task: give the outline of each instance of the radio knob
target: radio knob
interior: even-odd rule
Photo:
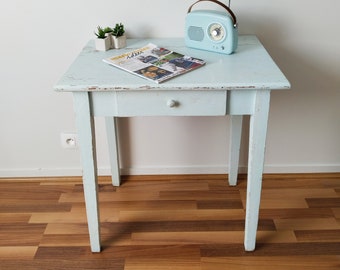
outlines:
[[[221,32],[219,28],[215,28],[214,30],[213,28],[212,35],[214,37],[218,37],[219,36]]]

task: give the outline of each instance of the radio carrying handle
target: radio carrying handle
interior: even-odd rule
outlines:
[[[213,2],[219,5],[228,11],[228,12],[231,16],[233,20],[234,27],[236,28],[237,26],[237,20],[235,15],[231,9],[229,7],[222,3],[216,0],[199,0],[197,1],[190,6],[187,13],[190,13],[193,6],[200,2],[206,1],[211,2]]]

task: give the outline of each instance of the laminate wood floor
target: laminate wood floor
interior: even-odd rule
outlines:
[[[123,177],[123,184],[118,188],[111,186],[109,177],[100,177],[100,208],[103,251],[94,255],[90,251],[81,178],[0,179],[0,269],[101,269],[134,270],[212,270],[235,269],[340,269],[340,173],[338,174],[294,174],[264,175],[259,225],[258,229],[256,250],[252,252],[245,252],[243,246],[246,187],[246,175],[240,175],[238,187],[229,187],[225,175],[197,175],[135,176]]]

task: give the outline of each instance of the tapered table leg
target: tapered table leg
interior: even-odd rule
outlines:
[[[120,174],[119,159],[118,146],[117,133],[117,129],[116,118],[114,117],[105,117],[106,127],[107,137],[109,152],[111,169],[112,181],[113,186],[119,186],[120,184]]]
[[[255,248],[260,204],[264,159],[268,117],[270,97],[270,90],[257,90],[254,102],[255,102],[254,111],[250,118],[249,150],[248,165],[247,195],[246,204],[246,211],[245,234],[244,245],[246,251],[253,251]]]
[[[228,177],[229,185],[234,186],[237,184],[238,171],[239,165],[239,159],[240,149],[242,130],[242,124],[243,116],[241,115],[231,115],[230,122],[231,122],[230,129],[230,138],[229,165],[229,175]]]
[[[91,248],[92,252],[100,252],[100,235],[98,199],[97,167],[96,160],[95,135],[94,120],[91,114],[91,110],[88,92],[74,92],[74,106],[76,114],[76,121],[78,132],[83,172],[83,182],[87,217]]]

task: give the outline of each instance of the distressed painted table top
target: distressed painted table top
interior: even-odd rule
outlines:
[[[258,89],[286,89],[290,88],[290,84],[259,41],[256,36],[239,36],[239,44],[236,53],[230,55],[226,55],[205,51],[188,48],[185,46],[183,38],[139,39],[128,39],[126,48],[118,50],[111,50],[104,52],[96,51],[94,47],[94,40],[89,41],[67,71],[53,88],[57,91],[116,91],[139,90],[207,90],[212,89],[216,90],[221,89],[227,90]],[[163,83],[159,84],[147,80],[134,75],[103,62],[102,59],[127,52],[142,47],[150,42],[177,52],[202,59],[206,61],[206,65],[198,69],[171,79]]]

